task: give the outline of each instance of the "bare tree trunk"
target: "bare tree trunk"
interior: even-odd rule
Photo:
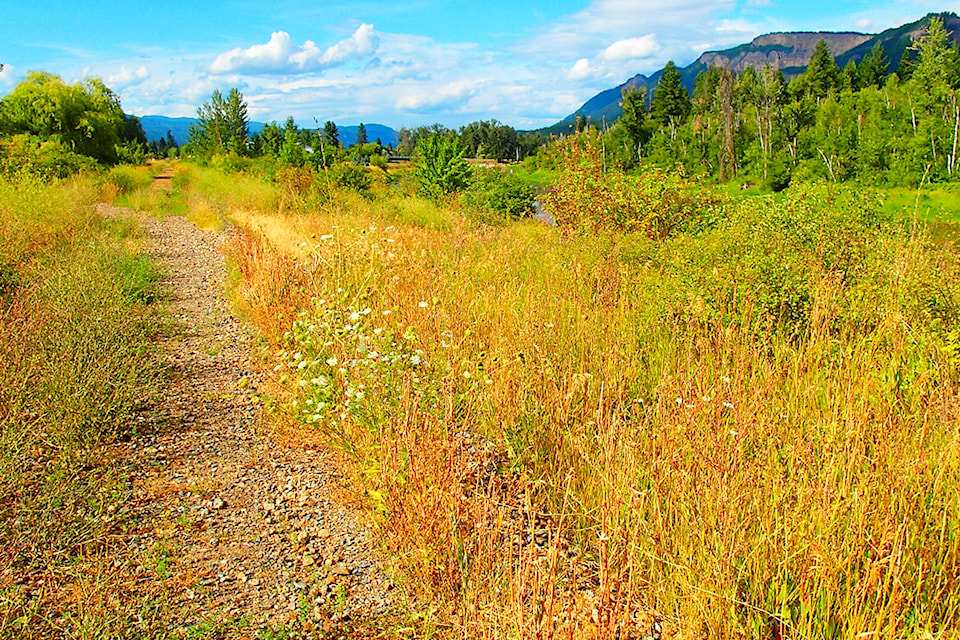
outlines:
[[[955,94],[953,98],[955,117],[954,135],[953,140],[952,151],[948,163],[948,174],[952,174],[953,168],[955,167],[958,141],[958,130],[960,130],[960,106],[957,105],[957,99]]]
[[[818,148],[818,151],[824,161],[833,182],[836,183],[837,179],[834,173],[831,160],[828,159],[822,150]]]

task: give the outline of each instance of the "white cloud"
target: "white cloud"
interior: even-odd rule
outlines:
[[[351,59],[373,54],[379,46],[379,37],[371,24],[363,24],[349,37],[322,51],[312,40],[307,40],[301,45],[294,44],[289,34],[283,31],[274,32],[268,43],[255,45],[245,49],[237,48],[219,55],[209,67],[210,73],[217,75],[236,73],[255,75],[260,74],[282,74],[317,71],[343,64]]]
[[[0,68],[0,85],[8,87],[13,87],[17,82],[16,75],[15,73],[17,68],[9,64],[4,64],[2,68]]]
[[[118,73],[108,76],[107,83],[113,90],[118,90],[141,83],[148,78],[150,74],[146,67],[142,65],[135,70],[128,69],[123,65]]]
[[[396,108],[405,111],[411,111],[415,112],[435,109],[439,107],[453,107],[464,102],[477,94],[481,83],[473,80],[460,80],[424,91],[408,92],[396,101]]]
[[[641,37],[619,40],[605,49],[600,55],[604,59],[618,61],[650,57],[661,50],[661,46],[659,43],[655,34],[649,34]]]
[[[580,58],[569,71],[567,75],[572,80],[580,80],[591,77],[595,74],[595,69],[588,58]]]

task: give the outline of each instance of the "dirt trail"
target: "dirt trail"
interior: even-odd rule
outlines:
[[[172,617],[171,630],[184,634],[211,623],[222,637],[254,637],[258,629],[283,627],[295,636],[344,627],[379,616],[395,605],[398,594],[379,567],[383,565],[359,516],[336,500],[340,483],[329,455],[321,450],[281,446],[258,428],[260,375],[251,362],[251,338],[230,310],[222,292],[226,269],[218,247],[238,230],[201,231],[179,215],[162,220],[140,218],[149,235],[151,251],[165,268],[170,314],[177,324],[160,347],[169,364],[169,375],[157,403],[137,417],[137,437],[117,446],[116,454],[130,477],[130,495],[124,507],[127,522],[135,523],[125,540],[130,556],[139,563],[136,591],[140,597],[154,597]],[[128,211],[106,208],[107,215],[135,215]]]

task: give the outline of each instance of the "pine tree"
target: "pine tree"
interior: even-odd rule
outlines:
[[[910,48],[906,48],[903,52],[898,64],[896,72],[902,83],[910,80],[916,67],[917,63],[914,59]]]
[[[367,143],[368,139],[366,129],[363,123],[360,123],[357,130],[356,137],[356,145],[363,145]]]
[[[339,133],[337,127],[333,121],[326,121],[324,126],[323,135],[324,143],[338,148],[340,144],[339,137]]]
[[[860,88],[875,87],[881,87],[889,71],[889,62],[885,51],[880,41],[878,40],[861,62],[859,69]]]
[[[804,74],[808,82],[808,88],[811,97],[818,99],[825,97],[839,85],[840,71],[829,49],[825,40],[821,38],[816,45],[810,62]]]
[[[660,127],[671,125],[679,125],[683,123],[691,111],[691,104],[689,95],[686,89],[682,84],[681,73],[672,60],[667,63],[663,71],[653,97],[650,113],[652,119],[657,122]]]
[[[633,148],[637,154],[637,160],[641,159],[641,147],[644,135],[644,126],[646,119],[646,91],[644,87],[625,87],[621,93],[621,99],[622,114],[620,121],[624,128]]]

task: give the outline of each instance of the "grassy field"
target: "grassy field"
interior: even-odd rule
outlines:
[[[137,186],[118,173],[105,178],[80,178],[44,184],[31,179],[0,179],[0,638],[64,637],[89,638],[128,637],[150,626],[133,626],[148,603],[120,598],[119,582],[123,569],[114,562],[115,535],[124,522],[117,510],[125,483],[124,475],[103,455],[101,445],[122,435],[130,411],[149,396],[159,373],[149,345],[158,328],[152,309],[157,304],[159,271],[141,252],[141,231],[130,221],[104,219],[94,212],[93,203]]]
[[[306,436],[321,435],[353,460],[358,494],[366,501],[413,592],[425,603],[421,629],[468,637],[605,637],[660,620],[670,637],[948,637],[960,620],[960,437],[958,423],[960,269],[954,249],[888,213],[880,198],[844,189],[795,189],[778,197],[696,199],[669,233],[573,233],[524,221],[494,228],[468,221],[453,202],[437,204],[376,187],[365,195],[332,188],[312,178],[273,185],[252,177],[187,166],[179,170],[195,201],[232,219],[248,232],[231,250],[236,301],[273,344],[275,379],[287,390],[280,404]]]
[[[245,231],[229,249],[232,297],[271,345],[277,423],[288,437],[321,438],[345,454],[355,491],[381,532],[405,588],[418,603],[397,634],[426,637],[519,638],[643,636],[659,626],[672,638],[950,638],[960,621],[960,270],[954,245],[927,221],[952,225],[948,194],[931,191],[924,214],[903,195],[809,186],[773,196],[741,197],[707,191],[666,175],[585,180],[580,168],[558,174],[549,207],[564,226],[551,228],[526,220],[489,226],[455,200],[439,203],[408,196],[402,178],[377,175],[368,191],[341,189],[308,171],[279,172],[275,181],[179,163],[169,195],[148,185],[155,168],[118,168],[103,176],[46,184],[28,180],[0,183],[0,530],[0,636],[119,637],[147,633],[162,603],[136,600],[119,586],[124,570],[110,561],[124,478],[99,452],[157,378],[148,342],[155,331],[158,272],[143,256],[136,226],[95,216],[91,204],[104,197],[161,215],[184,214],[203,227],[234,222]]]

